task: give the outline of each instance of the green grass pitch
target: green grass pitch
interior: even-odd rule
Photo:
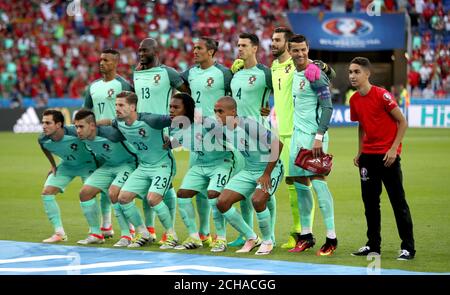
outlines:
[[[448,249],[450,242],[450,187],[448,173],[450,166],[450,161],[447,157],[450,150],[450,129],[409,129],[405,137],[402,158],[405,188],[413,219],[417,253],[414,261],[396,261],[396,257],[400,243],[391,206],[384,190],[382,197],[382,251],[381,268],[387,268],[429,272],[450,272],[450,253]],[[40,194],[50,165],[37,144],[37,134],[22,134],[0,133],[1,152],[0,159],[0,240],[39,242],[51,235],[52,229],[45,215]],[[317,241],[314,250],[299,254],[289,253],[277,246],[272,254],[262,258],[311,263],[334,264],[366,267],[371,262],[362,257],[352,257],[350,253],[366,243],[366,225],[360,191],[358,171],[352,162],[357,146],[357,130],[353,128],[330,128],[330,151],[334,156],[334,168],[328,179],[330,188],[334,198],[336,227],[339,243],[337,252],[331,257],[318,257],[314,255],[325,239],[325,231],[320,212],[316,204],[314,231]],[[70,184],[65,193],[57,196],[61,209],[64,227],[69,237],[68,245],[76,245],[76,241],[86,237],[88,227],[81,211],[77,195],[82,183],[77,180]],[[281,245],[286,239],[291,223],[286,186],[282,184],[276,193],[278,206],[276,232],[277,244]],[[177,152],[177,174],[173,185],[177,190],[187,167],[187,152]],[[186,237],[186,232],[177,212],[176,230],[181,240]],[[226,252],[219,255],[262,259],[252,254],[238,256],[232,247]],[[232,240],[237,234],[234,229],[228,227],[228,239]],[[199,249],[188,253],[205,254],[213,254],[207,249]],[[162,251],[155,244],[141,249],[143,250]],[[115,239],[108,241],[99,247],[111,247]],[[157,223],[158,238],[162,229],[161,225]],[[118,226],[114,219],[115,230]]]

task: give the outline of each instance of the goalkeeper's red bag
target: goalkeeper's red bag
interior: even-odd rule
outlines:
[[[301,148],[295,160],[295,165],[314,173],[318,175],[328,175],[331,171],[332,165],[332,161],[333,155],[323,153],[320,157],[316,158],[313,157],[312,150]]]

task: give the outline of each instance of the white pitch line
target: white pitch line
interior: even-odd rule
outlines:
[[[61,255],[48,255],[44,256],[37,256],[20,258],[6,259],[0,260],[0,264],[15,263],[26,262],[39,261],[57,259],[73,259],[77,257],[75,256]]]
[[[128,261],[108,262],[80,265],[70,265],[54,267],[30,268],[0,268],[0,272],[18,272],[23,273],[40,272],[63,271],[69,271],[87,269],[91,269],[107,267],[112,267],[128,265],[135,265],[153,263],[146,261],[135,261],[132,260]]]
[[[184,270],[196,270],[208,272],[213,273],[236,274],[251,275],[256,275],[269,274],[273,272],[261,270],[254,270],[226,268],[210,266],[198,265],[175,265],[177,266],[156,267],[140,269],[126,270],[108,272],[94,273],[89,275],[182,275],[189,275],[189,273],[181,273],[177,271]]]

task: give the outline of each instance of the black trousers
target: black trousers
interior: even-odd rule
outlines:
[[[361,154],[359,161],[359,168],[360,172],[362,197],[365,209],[365,213],[367,224],[367,233],[368,241],[366,245],[370,247],[371,250],[380,252],[381,248],[381,223],[380,196],[382,192],[382,183],[384,185],[394,212],[396,222],[399,235],[402,242],[401,249],[407,250],[414,255],[415,251],[413,232],[413,225],[409,207],[405,198],[405,194],[402,182],[403,178],[399,156],[390,167],[385,167],[383,159],[385,155],[377,154]]]

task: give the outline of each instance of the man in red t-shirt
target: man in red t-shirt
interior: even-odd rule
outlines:
[[[400,238],[402,239],[401,250],[397,260],[409,260],[414,258],[415,254],[413,231],[413,225],[402,182],[402,172],[400,163],[401,143],[407,127],[407,122],[400,109],[390,93],[384,89],[370,84],[369,80],[371,69],[370,61],[363,57],[356,57],[351,61],[349,69],[349,77],[351,84],[357,90],[350,99],[350,109],[351,121],[359,121],[358,132],[359,146],[357,155],[354,159],[354,165],[359,167],[361,179],[361,188],[368,230],[367,231],[368,243],[351,255],[358,256],[366,256],[372,252],[381,253],[381,225],[380,198],[383,183],[388,194],[394,213]]]

